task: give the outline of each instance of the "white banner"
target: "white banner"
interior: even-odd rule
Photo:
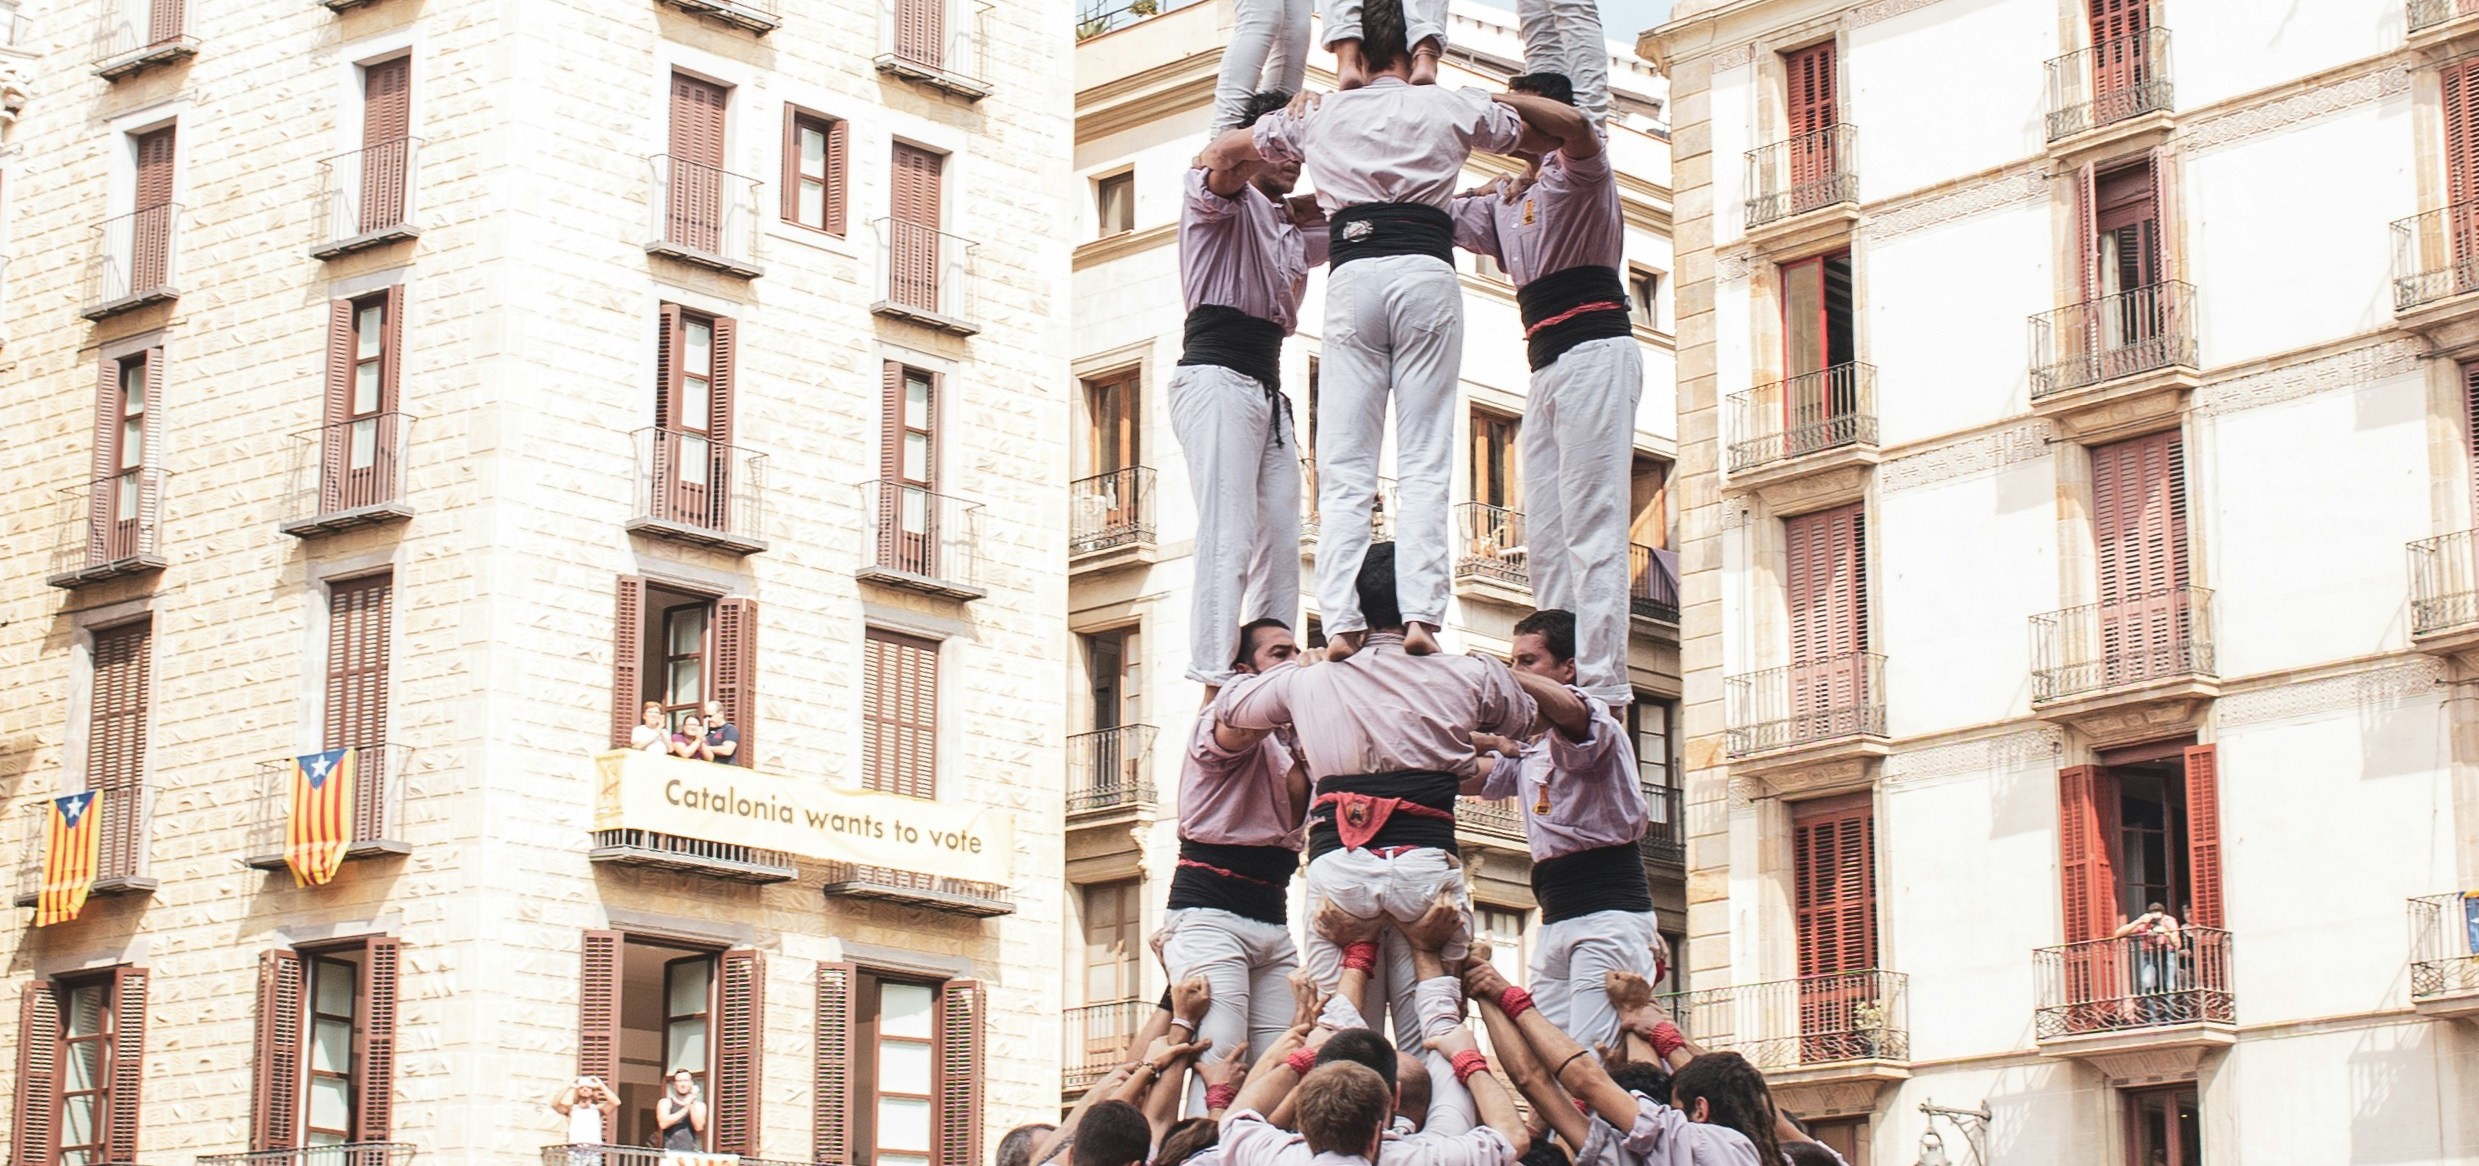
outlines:
[[[1013,821],[990,809],[833,786],[821,779],[797,779],[738,767],[631,750],[615,750],[597,756],[600,785],[594,828],[644,830],[680,837],[785,852],[795,855],[1003,885],[1009,881]]]

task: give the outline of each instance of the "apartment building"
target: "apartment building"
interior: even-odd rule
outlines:
[[[1203,694],[1185,677],[1195,521],[1191,487],[1171,425],[1166,386],[1179,356],[1183,315],[1175,237],[1182,180],[1207,131],[1211,90],[1234,13],[1228,0],[1088,7],[1076,26],[1075,235],[1071,365],[1082,396],[1074,408],[1067,608],[1072,644],[1061,681],[1069,694],[1062,1091],[1072,1097],[1112,1062],[1165,986],[1144,939],[1159,924],[1177,849],[1177,765]],[[1677,442],[1671,423],[1672,320],[1666,83],[1645,64],[1613,46],[1611,143],[1627,218],[1627,260],[1646,372],[1635,435],[1634,587],[1628,667],[1638,696],[1630,715],[1653,823],[1642,847],[1663,920],[1675,931],[1684,927],[1676,720],[1678,615],[1667,486]],[[1467,334],[1457,426],[1470,452],[1455,466],[1454,581],[1448,648],[1506,654],[1513,623],[1531,609],[1516,442],[1528,379],[1511,285],[1491,261],[1462,255]],[[1466,802],[1458,821],[1481,931],[1506,967],[1521,968],[1537,917],[1520,823],[1512,804]],[[1302,564],[1310,643],[1319,642],[1311,577],[1316,549],[1315,460],[1323,270],[1312,273],[1298,337],[1285,346],[1283,384],[1297,429],[1303,484]],[[1479,5],[1456,5],[1440,83],[1496,88],[1523,69],[1512,14]],[[1332,89],[1331,58],[1312,58],[1310,85]],[[1472,182],[1503,172],[1503,161],[1475,158]],[[1376,518],[1381,539],[1391,495],[1382,481]]]
[[[2283,5],[2124,0],[1685,0],[1639,46],[1672,77],[1678,199],[1679,466],[1691,988],[1676,1004],[1699,1039],[1747,1052],[1853,1166],[1947,1160],[2134,1165],[2470,1161],[2479,1139],[2479,823],[2471,650],[2479,635],[2479,578],[2473,560],[2479,298],[2472,263],[2479,6],[2459,0]]]
[[[712,1105],[706,1148],[761,1161],[969,1166],[1007,1125],[1052,1113],[1062,820],[1055,659],[1065,639],[1064,305],[1068,87],[1047,52],[1070,17],[1065,3],[743,0],[56,0],[35,24],[0,18],[0,222],[6,222],[6,540],[0,540],[0,767],[21,908],[60,888],[51,827],[77,808],[96,869],[76,918],[0,928],[12,994],[0,1084],[16,1164],[650,1162],[647,1150],[577,1149],[551,1099],[583,1073],[617,1088],[597,1144],[646,1147],[662,1078],[686,1069]],[[696,715],[715,701],[738,733],[731,766],[629,748]],[[294,770],[344,765],[351,749],[352,809],[317,828],[295,812]],[[325,838],[343,861],[324,884],[287,874]]]

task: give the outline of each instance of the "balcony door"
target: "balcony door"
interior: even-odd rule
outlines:
[[[132,136],[135,161],[133,216],[131,220],[130,282],[123,295],[147,294],[167,286],[170,280],[173,202],[175,190],[176,128],[168,127]],[[167,0],[158,0],[159,15]]]
[[[2149,158],[2133,164],[2094,173],[2089,191],[2092,219],[2084,279],[2090,317],[2087,326],[2098,331],[2087,339],[2090,355],[2099,362],[2094,379],[2106,379],[2165,364],[2165,354],[2153,351],[2172,331],[2172,301],[2158,290],[2165,279],[2159,171]]]
[[[934,315],[940,312],[943,154],[898,141],[893,147],[891,216],[888,263],[888,299],[898,305]],[[904,0],[907,6],[935,7],[931,0]]]
[[[2128,1121],[2125,1166],[2203,1166],[2198,1087],[2192,1083],[2156,1089],[2123,1091],[2121,1095]]]
[[[1139,770],[1143,762],[1140,745],[1121,730],[1143,722],[1139,684],[1141,671],[1136,628],[1128,627],[1081,635],[1085,668],[1090,695],[1089,777],[1095,789],[1077,792],[1100,794],[1112,790],[1129,792],[1144,775]]]
[[[1476,409],[1470,413],[1471,447],[1470,464],[1471,520],[1464,534],[1467,544],[1462,558],[1468,563],[1490,564],[1520,549],[1524,541],[1517,518],[1522,501],[1517,451],[1521,420],[1507,415]]]
[[[2123,95],[2138,92],[2150,79],[2150,65],[2147,54],[2147,35],[2151,26],[2151,0],[2088,0],[2089,29],[2093,56],[2093,80],[2095,111],[2106,111],[2126,104]],[[2098,116],[2095,121],[2115,120],[2113,116]]]
[[[95,477],[90,503],[88,564],[120,562],[151,551],[151,529],[156,501],[156,485],[150,472],[162,380],[162,349],[149,349],[104,363],[98,398],[94,467]]]
[[[940,575],[938,472],[936,426],[938,411],[938,377],[926,371],[891,362],[884,366],[883,434],[879,500],[879,563],[908,574],[934,578]]]
[[[1839,168],[1834,128],[1839,122],[1836,83],[1836,43],[1828,40],[1783,55],[1786,78],[1786,111],[1789,134],[1790,195],[1787,210],[1794,215],[1836,202]]]
[[[403,288],[399,285],[360,299],[332,301],[328,377],[321,459],[319,514],[334,514],[394,500],[398,468],[397,395]]]
[[[729,88],[682,73],[673,73],[670,102],[669,163],[666,240],[681,247],[713,254],[722,253],[723,173]]]
[[[945,0],[894,0],[895,18],[895,55],[901,60],[934,70],[945,69],[946,22]]]
[[[86,747],[85,786],[98,794],[89,812],[101,814],[98,879],[124,879],[140,873],[145,865],[148,825],[144,807],[148,755],[151,687],[151,620],[141,620],[93,632],[90,645],[91,677]]]
[[[1847,443],[1857,437],[1851,423],[1858,410],[1856,379],[1849,368],[1856,360],[1853,268],[1849,253],[1838,253],[1781,265],[1785,378],[1782,395],[1783,457],[1791,457]]]
[[[1100,531],[1128,530],[1138,523],[1139,487],[1132,474],[1124,473],[1141,465],[1139,417],[1142,383],[1137,370],[1132,369],[1101,379],[1084,382],[1090,427],[1089,464],[1096,488],[1091,495],[1102,509]]]
[[[1138,999],[1141,994],[1142,957],[1144,952],[1142,880],[1131,880],[1085,885],[1081,889],[1084,943],[1085,1003],[1091,1005]]]
[[[2445,134],[2444,153],[2453,279],[2450,291],[2457,293],[2479,288],[2479,57],[2466,57],[2440,68],[2441,101]]]
[[[1861,502],[1785,520],[1787,600],[1789,638],[1788,715],[1790,744],[1869,731],[1864,712],[1870,703],[1864,654],[1869,646],[1866,618],[1865,522]]]
[[[705,315],[668,304],[661,306],[658,354],[662,378],[657,397],[652,514],[665,520],[714,531],[730,530],[731,450],[736,324],[731,318]]]
[[[1862,1059],[1890,1055],[1880,1044],[1889,1019],[1882,1014],[1871,971],[1878,967],[1872,804],[1866,793],[1799,803],[1793,806],[1793,882],[1798,968],[1799,1063]]]
[[[2216,748],[2172,742],[2113,751],[2096,764],[2060,770],[2060,865],[2066,950],[2063,971],[2070,1029],[2078,1032],[2145,1022],[2141,997],[2227,991],[2224,945],[2111,936],[2157,902],[2184,928],[2221,929],[2225,920]]]
[[[2114,686],[2185,673],[2194,668],[2192,637],[2194,613],[2189,584],[2182,436],[2173,430],[2091,449],[2094,545],[2098,576],[2098,607],[2094,621],[2102,685]],[[2091,643],[2068,649],[2088,659]]]
[[[386,783],[398,778],[388,771],[388,714],[393,602],[392,573],[384,573],[331,583],[323,708],[322,747],[327,749],[356,748],[353,839],[364,840],[388,837]]]
[[[360,160],[358,233],[367,234],[406,223],[410,170],[410,107],[411,59],[409,55],[367,65],[362,69],[364,101],[363,151]]]

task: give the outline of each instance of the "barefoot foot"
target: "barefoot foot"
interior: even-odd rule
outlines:
[[[1421,656],[1435,654],[1440,651],[1440,647],[1434,635],[1434,630],[1429,625],[1414,622],[1407,625],[1404,638],[1404,650],[1408,655]]]

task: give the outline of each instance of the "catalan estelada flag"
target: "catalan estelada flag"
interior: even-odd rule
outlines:
[[[297,756],[292,783],[285,858],[296,879],[296,886],[324,885],[333,879],[353,841],[356,749],[349,747]]]
[[[47,848],[34,925],[45,926],[79,917],[99,870],[100,814],[95,812],[97,793],[92,790],[53,799],[48,817]]]

